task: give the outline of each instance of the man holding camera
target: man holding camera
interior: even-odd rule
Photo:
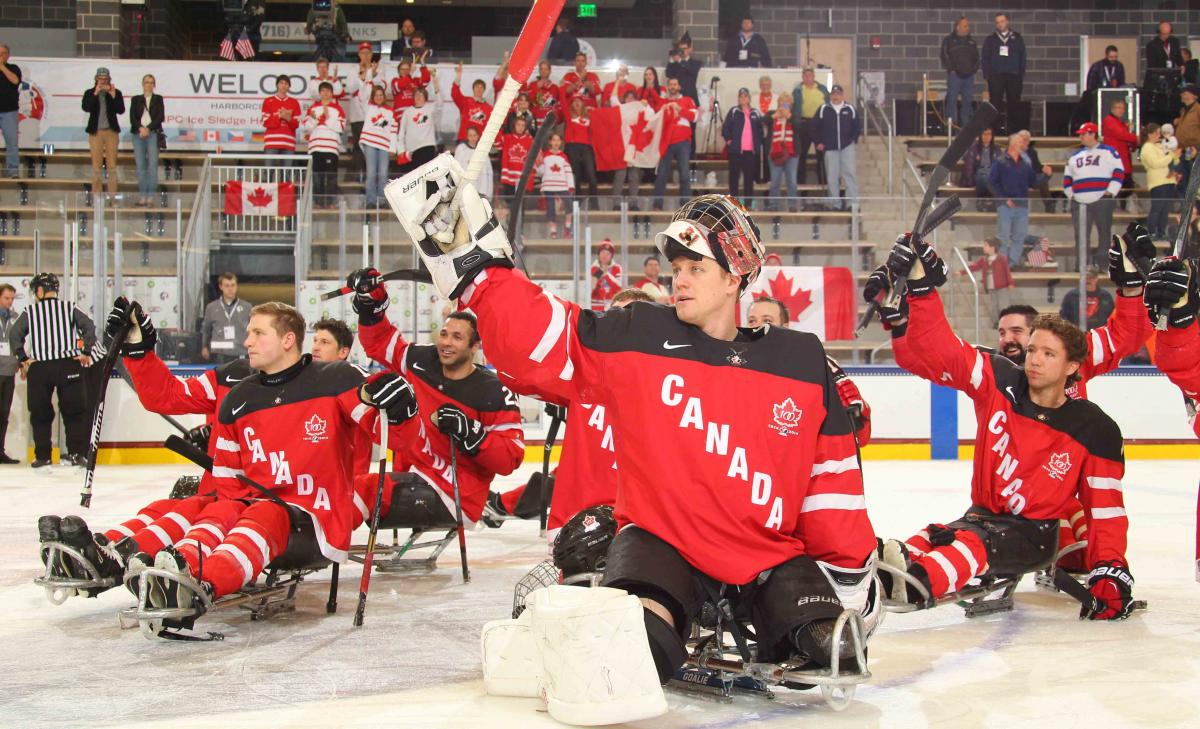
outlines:
[[[311,34],[315,38],[316,50],[315,57],[323,57],[332,61],[340,59],[344,54],[344,44],[351,40],[347,22],[341,7],[333,0],[313,0],[312,6],[308,12],[304,29],[306,34]]]

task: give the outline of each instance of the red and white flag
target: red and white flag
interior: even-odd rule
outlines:
[[[219,46],[219,56],[224,59],[230,61],[235,61],[235,49],[233,40],[231,35],[227,35],[221,42]]]
[[[237,53],[245,60],[249,60],[255,56],[255,52],[252,44],[245,30],[243,30],[235,46]]]
[[[742,323],[747,320],[749,306],[758,298],[769,297],[779,300],[788,308],[790,328],[813,333],[824,341],[852,339],[856,312],[856,288],[852,272],[845,267],[823,267],[765,266],[756,281],[747,290],[749,296],[742,296],[740,314]]]
[[[592,110],[589,117],[592,125],[592,139],[598,171],[608,171],[627,167],[656,168],[661,155],[660,142],[662,131],[662,116],[648,106],[639,101]]]
[[[294,216],[296,212],[296,194],[295,185],[289,182],[273,183],[246,183],[234,180],[225,183],[224,204],[223,212],[228,215],[251,215]]]

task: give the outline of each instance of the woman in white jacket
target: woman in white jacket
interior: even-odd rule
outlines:
[[[377,85],[368,89],[364,86],[360,93],[368,93],[369,97],[364,105],[364,120],[359,142],[366,161],[366,173],[365,194],[367,207],[377,207],[384,198],[383,192],[388,180],[388,167],[391,156],[396,150],[396,124],[392,109],[386,106],[385,88]]]
[[[401,109],[397,112],[398,116],[397,160],[401,167],[401,174],[408,172],[433,159],[437,151],[437,128],[441,113],[441,103],[438,97],[436,82],[428,87],[418,87],[413,92],[413,106]],[[427,88],[433,89],[433,103],[429,104]]]

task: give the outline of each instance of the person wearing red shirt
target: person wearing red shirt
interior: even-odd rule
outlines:
[[[657,71],[653,66],[649,66],[644,70],[643,79],[643,84],[637,88],[637,99],[648,103],[652,110],[658,111],[661,106],[666,95],[666,90],[660,85]]]
[[[1015,285],[1007,257],[998,253],[1002,242],[997,238],[984,239],[982,246],[983,255],[970,263],[967,269],[980,275],[982,289],[988,294],[993,314],[998,322],[1000,313],[1010,305],[1012,292]],[[966,276],[968,270],[960,270],[959,275]]]
[[[422,64],[417,75],[414,75],[411,60],[405,58],[397,65],[397,76],[390,81],[390,94],[393,99],[393,108],[395,116],[398,120],[403,109],[413,106],[413,95],[416,89],[426,87],[434,77],[427,66]]]
[[[523,90],[530,98],[532,111],[539,125],[551,109],[561,116],[564,106],[560,87],[550,79],[551,67],[549,61],[543,60],[538,63],[538,76],[526,84]],[[559,122],[563,122],[560,117]]]
[[[1123,99],[1118,99],[1111,104],[1109,112],[1104,118],[1102,124],[1102,138],[1104,144],[1114,148],[1120,156],[1125,172],[1121,197],[1126,197],[1130,194],[1130,190],[1134,185],[1132,178],[1132,151],[1137,148],[1139,140],[1137,135],[1130,131],[1125,120],[1127,105]]]
[[[625,95],[630,92],[636,93],[637,87],[628,81],[629,71],[627,65],[621,64],[618,69],[615,80],[604,85],[601,97],[601,106],[616,106],[623,102]]]
[[[613,260],[615,253],[615,247],[610,239],[604,238],[597,247],[597,259],[593,261],[590,269],[594,284],[591,294],[591,307],[593,311],[604,311],[612,306],[613,299],[622,286],[623,271],[621,266]]]
[[[264,142],[264,151],[268,154],[294,154],[296,147],[296,132],[302,116],[299,103],[288,95],[290,87],[290,78],[285,74],[280,74],[276,81],[277,93],[267,98],[262,105],[261,123],[265,129]]]
[[[509,197],[514,196],[516,187],[533,144],[533,137],[528,133],[525,117],[517,117],[514,121],[514,127],[512,133],[501,133],[497,138],[496,146],[502,150],[502,155],[500,179],[502,196]],[[531,174],[527,184],[527,191],[533,189],[534,179]],[[514,210],[509,214],[515,214]]]
[[[572,101],[577,98],[582,99],[587,106],[596,108],[599,104],[599,99],[602,91],[598,76],[587,70],[587,55],[579,51],[574,58],[574,71],[566,72],[560,82],[563,103],[569,106]]]
[[[693,124],[698,120],[699,112],[694,100],[682,94],[678,78],[670,78],[667,84],[667,96],[660,108],[663,115],[660,143],[661,157],[655,182],[655,197],[653,205],[654,210],[662,210],[666,186],[670,176],[672,162],[677,166],[682,198],[688,198],[691,192],[690,169]]]
[[[575,189],[582,195],[584,183],[588,184],[589,194],[594,197],[598,194],[596,167],[592,136],[593,132],[590,116],[590,108],[580,96],[571,100],[565,127],[565,152],[571,164],[575,178]]]
[[[457,139],[458,143],[466,141],[466,133],[468,128],[474,128],[481,136],[492,111],[492,105],[485,100],[486,84],[482,79],[476,79],[472,84],[472,96],[468,98],[461,91],[460,86],[462,78],[462,62],[456,65],[455,79],[451,88],[451,96],[460,113],[460,124]]]

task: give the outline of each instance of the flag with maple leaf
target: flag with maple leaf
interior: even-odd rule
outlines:
[[[627,167],[656,168],[661,155],[659,144],[662,132],[662,115],[641,102],[637,101],[592,110],[590,114],[592,130],[592,142],[596,160],[597,171],[608,171]]]
[[[296,192],[294,183],[289,182],[271,183],[252,183],[234,180],[225,183],[223,212],[228,215],[249,215],[294,216],[296,212]]]
[[[747,290],[750,295],[742,298],[740,315],[743,322],[747,320],[749,306],[756,300],[767,296],[776,299],[788,308],[790,328],[813,333],[825,341],[852,339],[856,312],[855,286],[852,272],[846,267],[833,267],[772,266],[764,268],[755,282]]]

